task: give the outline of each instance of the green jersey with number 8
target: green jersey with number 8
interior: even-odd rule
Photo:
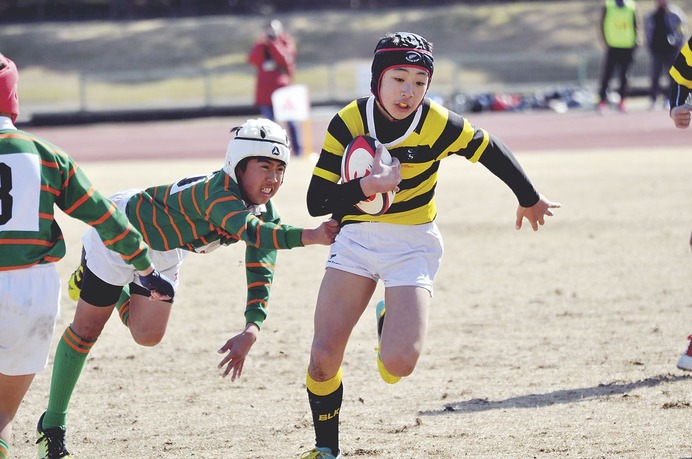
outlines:
[[[68,215],[82,221],[95,228],[109,248],[121,254],[124,260],[139,270],[147,269],[151,263],[146,246],[140,234],[116,208],[111,201],[94,189],[91,182],[71,157],[59,148],[29,133],[16,129],[10,124],[0,125],[0,271],[26,268],[38,264],[55,262],[65,256],[65,244],[63,234],[54,217],[55,204]],[[132,232],[136,237],[125,237]]]

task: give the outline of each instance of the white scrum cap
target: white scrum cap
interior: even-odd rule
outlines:
[[[288,137],[286,131],[273,121],[259,118],[261,119],[252,119],[240,126],[232,129],[235,135],[229,142],[227,149],[223,170],[237,183],[235,168],[243,159],[255,157],[264,157],[280,161],[287,165],[290,157],[290,150]]]

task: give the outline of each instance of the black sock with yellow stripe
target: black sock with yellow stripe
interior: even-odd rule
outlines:
[[[309,401],[311,407],[317,447],[327,447],[331,449],[333,455],[337,456],[339,452],[339,414],[343,398],[343,394],[342,373],[340,368],[336,375],[332,378],[323,382],[318,382],[312,379],[308,371],[306,382]]]
[[[65,427],[66,416],[69,403],[74,389],[80,376],[89,352],[96,340],[90,341],[79,337],[69,326],[63,334],[57,346],[53,367],[48,407],[43,420],[43,428],[60,427]]]

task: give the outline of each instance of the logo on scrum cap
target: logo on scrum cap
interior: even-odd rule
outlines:
[[[280,156],[280,152],[277,146],[274,146],[272,149],[271,153],[276,156]]]
[[[405,57],[406,61],[413,63],[417,63],[421,61],[421,57],[420,53],[413,51],[409,51],[406,55]]]

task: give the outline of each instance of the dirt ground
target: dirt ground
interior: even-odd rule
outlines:
[[[664,112],[633,111],[629,114],[495,114],[472,117],[473,122],[500,136],[513,149],[540,192],[563,205],[540,231],[514,231],[515,199],[509,190],[482,166],[453,158],[443,162],[437,196],[439,225],[445,239],[446,255],[437,280],[426,349],[414,374],[393,387],[381,382],[376,369],[374,304],[383,292],[380,287],[353,335],[345,357],[341,441],[345,458],[691,458],[692,375],[674,368],[692,330],[692,255],[687,241],[692,228],[691,131],[676,131]],[[242,380],[234,382],[219,377],[217,349],[243,327],[244,279],[242,246],[234,246],[206,255],[191,255],[185,264],[167,336],[158,347],[137,347],[115,316],[91,352],[68,415],[68,445],[78,459],[110,457],[235,459],[296,458],[315,441],[304,384],[312,332],[312,312],[328,248],[310,247],[280,253],[269,317],[247,362]],[[144,125],[115,125],[34,130],[72,153],[103,192],[162,183],[220,167],[232,119]],[[46,407],[52,361],[37,377],[16,418],[13,458],[35,458],[35,422]],[[300,226],[317,225],[321,220],[307,216],[304,200],[313,162],[304,156],[290,163],[285,185],[275,200],[286,222]],[[83,224],[61,216],[70,252],[57,266],[65,282],[78,261]],[[54,346],[75,311],[65,291]],[[311,141],[319,147],[326,117],[311,125]]]

